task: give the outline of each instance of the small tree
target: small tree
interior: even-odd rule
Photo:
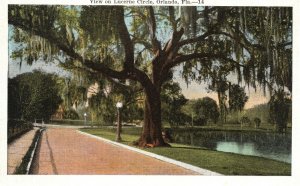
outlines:
[[[229,107],[230,111],[237,111],[238,120],[239,120],[239,116],[241,111],[243,110],[245,105],[248,100],[248,97],[245,92],[244,88],[243,88],[236,84],[229,86]]]
[[[63,116],[64,119],[73,119],[74,120],[79,119],[79,115],[78,114],[75,110],[72,109],[64,111]]]
[[[261,119],[257,117],[255,117],[253,121],[254,121],[255,125],[255,128],[259,128],[261,123]]]
[[[270,120],[274,123],[276,124],[277,130],[279,132],[281,132],[286,131],[288,118],[289,112],[289,108],[291,104],[291,99],[288,93],[287,93],[282,89],[277,90],[279,91],[275,91],[275,92],[271,97],[269,102],[270,110]]]
[[[193,107],[196,113],[195,122],[201,125],[207,124],[208,120],[212,120],[216,124],[218,120],[220,115],[216,101],[211,98],[207,97],[205,97],[200,99],[199,99],[195,102]]]
[[[240,121],[241,125],[241,127],[244,125],[248,124],[249,126],[251,124],[251,120],[249,118],[245,116],[243,116]]]

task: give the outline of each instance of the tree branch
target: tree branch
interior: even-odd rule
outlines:
[[[156,22],[155,17],[154,10],[152,6],[150,6],[148,7],[149,15],[148,24],[150,32],[151,40],[153,46],[153,50],[155,54],[156,53],[159,51],[161,51],[161,45],[159,41],[157,40],[156,35]]]
[[[175,19],[175,11],[173,6],[169,6],[168,8],[169,12],[169,20],[171,24],[174,31],[178,30],[177,29],[177,23]]]
[[[117,10],[117,15],[118,31],[120,38],[122,44],[123,44],[125,51],[125,55],[124,70],[127,71],[131,71],[134,65],[134,46],[132,41],[124,19],[124,8],[122,7],[118,7]]]
[[[127,74],[123,71],[118,71],[111,69],[104,65],[100,63],[96,63],[90,60],[86,59],[83,58],[80,54],[76,53],[72,47],[68,45],[64,41],[64,39],[57,37],[57,33],[52,31],[53,30],[43,30],[38,28],[30,27],[30,25],[25,23],[20,19],[13,19],[9,16],[8,23],[23,30],[41,37],[47,39],[48,41],[56,46],[65,53],[72,58],[77,60],[81,62],[82,65],[92,69],[93,70],[97,71],[107,76],[114,78],[123,79],[127,78]]]
[[[166,69],[170,69],[184,62],[195,59],[201,59],[206,58],[215,59],[232,62],[233,63],[242,67],[244,67],[244,65],[236,61],[231,58],[229,58],[223,54],[205,53],[195,53],[191,54],[185,55],[180,55],[175,58],[172,62],[173,63],[168,64],[168,66],[166,66]]]

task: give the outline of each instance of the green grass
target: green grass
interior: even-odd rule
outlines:
[[[291,175],[291,164],[286,163],[268,159],[259,157],[240,155],[232,153],[228,153],[205,149],[186,145],[171,143],[172,148],[143,148],[143,150],[164,156],[196,166],[227,175]],[[102,128],[94,129],[81,129],[81,131],[85,132],[111,140],[115,141],[115,129],[111,128],[106,128]],[[133,141],[138,139],[141,128],[122,128],[122,134],[123,144],[132,145]]]
[[[180,130],[194,130],[194,129],[206,131],[206,130],[213,131],[223,131],[248,132],[267,132],[269,133],[276,132],[275,127],[269,124],[263,124],[258,128],[256,128],[252,126],[244,126],[242,127],[238,124],[230,124],[218,125],[214,124],[212,125],[198,126],[190,127],[192,126],[184,127],[185,126],[176,127]],[[288,127],[287,130],[288,133],[291,133],[292,129],[291,127]],[[176,130],[176,128],[173,128],[173,130]]]

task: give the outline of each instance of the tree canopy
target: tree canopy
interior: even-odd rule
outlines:
[[[245,105],[248,100],[248,97],[245,92],[244,88],[243,88],[238,85],[234,84],[229,87],[229,106],[230,110],[235,111],[241,111],[243,110]]]
[[[279,89],[279,90],[274,92],[276,93],[272,95],[270,100],[269,103],[270,112],[269,112],[271,120],[275,125],[276,123],[277,130],[280,132],[286,132],[288,120],[289,120],[289,117],[291,105],[292,104],[290,95],[283,90],[284,89]]]
[[[193,113],[195,113],[193,120],[194,119],[195,126],[196,125],[205,125],[210,121],[214,123],[217,123],[218,120],[220,115],[218,106],[216,102],[216,101],[209,97],[203,97],[205,98],[200,98],[189,103],[190,105],[191,103],[191,108],[193,109]]]
[[[56,84],[55,76],[38,71],[34,71],[33,73],[27,73],[19,75],[13,79],[9,79],[8,84],[8,89],[9,93],[8,100],[8,118],[13,119],[24,119],[28,121],[33,121],[36,119],[40,119],[49,120],[52,114],[54,114],[62,100],[59,94],[58,88]]]

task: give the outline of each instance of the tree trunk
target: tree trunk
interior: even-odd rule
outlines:
[[[143,130],[141,136],[137,142],[135,144],[141,147],[151,147],[166,146],[170,146],[169,144],[164,141],[162,134],[161,112],[161,102],[160,95],[159,91],[151,91],[150,93],[146,91],[146,95],[144,113],[144,121]]]

